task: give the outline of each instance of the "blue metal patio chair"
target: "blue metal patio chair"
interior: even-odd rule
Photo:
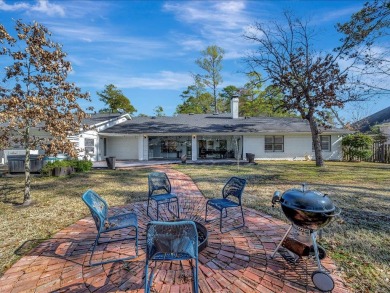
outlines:
[[[149,293],[152,286],[154,274],[157,266],[157,262],[170,261],[180,261],[180,266],[182,260],[189,260],[191,264],[193,287],[193,292],[198,293],[198,236],[195,223],[192,221],[176,221],[166,222],[152,221],[147,224],[146,241],[146,253],[145,276],[145,293]],[[154,266],[151,271],[150,276],[148,276],[149,266],[149,262],[154,262]]]
[[[104,199],[101,198],[98,194],[91,190],[87,190],[82,196],[82,199],[88,207],[91,213],[96,225],[97,231],[97,236],[94,243],[92,248],[92,252],[89,261],[89,265],[92,266],[113,262],[122,261],[134,258],[138,256],[138,228],[137,217],[135,213],[127,213],[116,215],[109,217],[107,215],[108,210],[108,206]],[[135,255],[133,256],[123,258],[104,261],[102,262],[92,263],[92,259],[97,245],[107,243],[118,241],[128,240],[131,239],[135,239]],[[103,242],[98,242],[101,234],[125,228],[134,228],[135,232],[135,236],[131,236],[126,238],[115,239]]]
[[[174,215],[175,217],[180,218],[179,213],[179,204],[178,199],[176,195],[171,193],[171,185],[169,180],[167,176],[164,172],[153,172],[148,175],[148,185],[149,189],[148,194],[147,215],[153,220],[159,220],[159,206],[165,204],[168,206],[168,211]],[[156,201],[157,218],[155,219],[149,214],[149,206],[151,201]],[[176,203],[177,213],[173,212],[170,208],[171,203]]]
[[[208,205],[216,209],[220,212],[220,231],[222,234],[222,218],[227,218],[227,208],[241,207],[241,212],[243,224],[241,226],[235,227],[224,232],[227,232],[245,226],[245,220],[242,207],[242,195],[246,184],[246,180],[242,178],[235,177],[231,177],[228,181],[223,188],[222,193],[222,198],[218,198],[210,199],[206,202],[206,206],[205,221],[209,222],[213,220],[207,220]],[[225,216],[221,215],[225,209]]]

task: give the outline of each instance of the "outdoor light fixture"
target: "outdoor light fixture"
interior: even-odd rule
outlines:
[[[144,136],[145,140],[147,137],[145,134]]]
[[[196,137],[196,135],[191,136],[193,137],[194,140]]]

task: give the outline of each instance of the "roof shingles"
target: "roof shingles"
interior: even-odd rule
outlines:
[[[103,133],[130,134],[145,134],[152,133],[156,134],[171,133],[262,133],[304,133],[311,132],[308,121],[297,118],[263,117],[254,117],[246,118],[242,117],[235,119],[231,118],[231,114],[221,114],[217,115],[209,114],[180,114],[173,117],[169,116],[157,117],[134,117],[130,120],[106,129]],[[325,132],[345,132],[345,130],[337,129],[332,129]]]

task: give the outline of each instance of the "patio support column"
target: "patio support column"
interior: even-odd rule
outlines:
[[[148,160],[148,137],[145,135],[139,135],[138,138],[138,159],[141,160]]]
[[[192,135],[192,158],[190,158],[194,161],[196,161],[198,156],[197,140],[197,136],[196,135]]]

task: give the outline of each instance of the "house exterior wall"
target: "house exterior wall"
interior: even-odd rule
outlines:
[[[115,156],[117,160],[139,160],[138,147],[138,137],[134,136],[135,137],[107,137],[106,140],[107,145],[106,146],[106,157]]]
[[[77,147],[80,151],[79,152],[78,159],[82,159],[86,158],[93,161],[97,161],[100,153],[99,150],[100,144],[98,139],[98,135],[96,131],[88,131],[74,138],[74,142],[75,142]],[[85,149],[86,146],[85,141],[87,139],[93,139],[94,143],[93,152],[87,152]]]
[[[99,132],[101,132],[108,128],[124,122],[130,118],[129,114],[125,114],[117,119],[110,120],[104,121],[106,122],[95,124],[93,130],[88,130],[79,135],[70,138],[76,145],[80,149],[78,157],[80,159],[86,158],[94,161],[102,160],[111,155],[108,154],[109,150],[107,144],[106,146],[107,153],[105,157],[104,152],[104,136],[99,136]],[[94,148],[93,153],[89,153],[85,151],[85,139],[94,139]],[[109,137],[105,137],[108,144]]]
[[[269,135],[283,135],[284,139],[284,152],[269,152],[265,151],[265,134],[252,135],[243,135],[243,145],[241,145],[239,152],[243,149],[242,153],[244,159],[246,153],[254,153],[257,160],[299,160],[314,159],[314,152],[312,148],[312,139],[310,134],[281,134],[266,134]],[[119,159],[130,159],[147,160],[151,159],[149,153],[150,150],[148,144],[149,136],[145,134],[136,136],[131,139],[129,137],[125,138],[106,138],[110,141],[107,145],[107,156],[115,156]],[[341,135],[331,135],[331,151],[323,151],[323,156],[325,160],[342,160],[341,139]],[[222,136],[217,134],[213,135],[208,134],[207,137],[203,135],[191,135],[192,146],[191,160],[198,160],[198,140],[203,139],[205,140],[214,137],[221,138]],[[234,146],[230,140],[228,140],[227,147],[228,150],[232,149]],[[176,160],[176,152],[174,157]]]
[[[244,136],[243,153],[245,157],[245,153],[255,153],[255,160],[304,160],[308,158],[314,159],[314,152],[312,148],[312,140],[311,135],[297,134],[296,135],[290,134],[284,134],[284,152],[273,152],[265,151],[265,135],[252,136]],[[342,160],[341,140],[341,136],[337,135],[331,135],[331,151],[323,151],[323,156],[324,160]],[[269,135],[282,135],[280,134],[266,134]]]

